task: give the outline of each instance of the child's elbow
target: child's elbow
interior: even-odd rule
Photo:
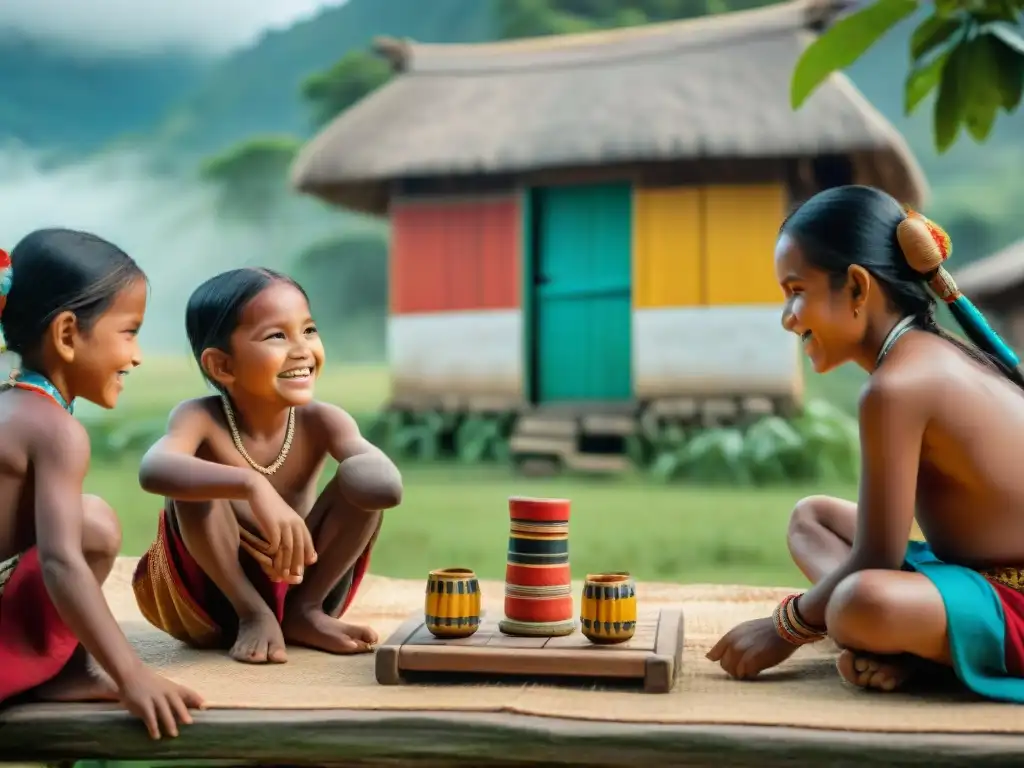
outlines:
[[[162,491],[161,475],[159,463],[158,459],[151,455],[146,455],[140,464],[138,474],[138,481],[141,488],[148,493],[160,495]]]
[[[403,496],[403,487],[400,477],[390,482],[386,483],[380,490],[380,510],[395,508],[401,504]]]
[[[80,577],[80,566],[85,567],[84,555],[67,547],[40,545],[38,551],[40,569],[43,580],[49,589],[69,582]]]

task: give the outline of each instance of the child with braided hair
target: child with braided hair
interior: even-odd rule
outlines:
[[[1015,448],[1024,432],[1024,380],[1018,370],[1018,358],[959,290],[942,264],[951,252],[949,237],[937,226],[875,188],[846,186],[823,191],[804,203],[783,223],[775,252],[776,274],[786,297],[782,326],[799,335],[816,372],[823,373],[851,361],[870,373],[859,402],[862,472],[857,502],[817,495],[798,502],[791,519],[787,541],[793,558],[814,587],[782,601],[772,616],[743,623],[724,635],[707,655],[734,678],[750,678],[788,658],[799,646],[830,636],[842,649],[838,663],[840,675],[854,685],[888,691],[899,687],[913,672],[937,663],[951,668],[967,687],[984,698],[1024,703],[1024,478]],[[946,302],[971,345],[943,331],[934,320],[935,294]],[[915,517],[928,543],[908,540]]]

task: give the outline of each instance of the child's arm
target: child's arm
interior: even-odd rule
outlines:
[[[290,563],[293,553],[297,562],[311,563],[315,561],[315,550],[311,535],[302,518],[284,502],[267,478],[253,470],[227,466],[194,456],[206,438],[210,427],[210,415],[198,401],[188,401],[176,407],[170,416],[167,434],[155,443],[143,457],[139,472],[140,485],[148,492],[181,501],[208,501],[216,499],[243,500],[248,502],[268,548],[265,553],[274,556],[281,550],[281,557]]]
[[[207,436],[210,417],[199,401],[186,401],[175,408],[170,414],[167,433],[146,452],[140,464],[139,481],[142,488],[150,493],[183,501],[205,501],[217,499],[252,500],[266,482],[260,474],[241,468],[228,466],[198,458],[195,454]]]
[[[338,476],[342,486],[341,491],[350,502],[361,509],[377,511],[392,508],[400,504],[403,491],[401,474],[392,461],[380,450],[362,436],[354,419],[347,413],[336,406],[324,403],[316,403],[316,413],[324,431],[329,453],[339,464]]]
[[[45,587],[58,613],[86,649],[110,675],[121,693],[126,708],[145,722],[152,737],[159,738],[160,734],[177,735],[177,722],[192,722],[186,706],[202,706],[202,701],[195,693],[160,677],[143,665],[114,618],[97,579],[88,566],[82,547],[83,510],[82,505],[83,482],[89,465],[90,449],[88,435],[80,423],[61,414],[59,418],[42,417],[47,422],[39,432],[40,438],[29,450],[35,477],[35,523],[37,548]]]
[[[846,562],[819,582],[798,600],[797,607],[803,620],[815,627],[824,627],[826,607],[833,591],[846,577],[862,570],[875,569],[899,570],[904,559],[915,511],[917,482],[923,436],[928,419],[926,402],[920,383],[913,380],[877,374],[867,385],[861,398],[859,412],[862,461],[856,532],[851,553]]]

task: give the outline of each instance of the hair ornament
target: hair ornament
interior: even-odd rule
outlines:
[[[12,264],[9,254],[6,251],[0,250],[0,317],[5,307],[7,298],[11,288],[13,275]]]
[[[1018,366],[1020,361],[1018,356],[991,327],[984,316],[970,300],[960,292],[953,278],[942,264],[951,255],[952,249],[951,239],[941,227],[910,208],[905,206],[906,216],[897,227],[897,241],[909,266],[920,274],[927,277],[930,289],[949,306],[962,326],[966,323],[980,336],[984,338],[994,355],[1010,368]]]
[[[955,282],[942,265],[951,256],[952,246],[949,236],[941,227],[910,208],[905,208],[907,214],[897,227],[897,239],[907,263],[914,271],[929,278],[929,285],[938,296],[948,303],[955,301],[960,294]]]

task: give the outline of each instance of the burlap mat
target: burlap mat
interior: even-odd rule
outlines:
[[[291,648],[287,665],[252,666],[236,663],[220,653],[195,651],[152,629],[139,615],[129,583],[135,559],[121,560],[107,585],[107,599],[144,659],[180,682],[194,687],[215,708],[290,709],[339,709],[504,712],[541,716],[658,724],[780,725],[867,731],[971,733],[976,732],[1024,732],[1024,720],[1014,706],[979,702],[956,696],[931,697],[863,692],[842,683],[835,673],[835,647],[802,648],[790,661],[750,682],[735,682],[703,656],[723,633],[742,620],[768,615],[787,590],[731,586],[639,584],[638,595],[644,605],[682,605],[685,612],[685,657],[675,690],[667,695],[558,688],[535,685],[381,686],[375,682],[373,656],[341,657]],[[384,639],[414,610],[422,608],[423,583],[368,576],[347,619],[372,625]],[[490,610],[500,611],[501,583],[485,583],[482,588]]]

